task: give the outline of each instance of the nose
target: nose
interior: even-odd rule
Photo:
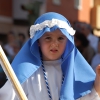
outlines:
[[[53,40],[51,44],[52,47],[58,47],[58,43],[59,45],[58,40]]]

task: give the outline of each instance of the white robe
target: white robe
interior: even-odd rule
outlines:
[[[49,99],[46,86],[44,79],[42,68],[41,66],[27,81],[22,84],[22,86],[25,92],[28,99],[29,100],[49,100]],[[60,88],[61,88],[62,76],[61,65],[60,67],[61,63],[61,60],[56,60],[58,61],[47,61],[43,62],[45,67],[49,83],[49,85],[51,93],[53,100],[59,100]],[[5,85],[0,89],[0,100],[18,100],[18,99],[10,82],[11,81],[7,81]],[[94,89],[91,90],[93,91],[89,94],[81,98],[77,99],[78,100],[100,100],[100,98]]]

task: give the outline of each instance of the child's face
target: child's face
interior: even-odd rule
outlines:
[[[63,54],[64,51],[66,46],[67,40],[66,36],[62,34],[60,30],[56,29],[58,30],[56,30],[52,32],[46,32],[39,40],[39,44],[42,54],[42,59],[45,61],[50,61],[60,59],[62,54]]]

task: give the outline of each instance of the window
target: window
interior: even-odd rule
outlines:
[[[53,4],[58,5],[62,4],[61,3],[61,0],[52,0]]]
[[[74,7],[79,10],[83,9],[82,8],[82,0],[74,0]]]

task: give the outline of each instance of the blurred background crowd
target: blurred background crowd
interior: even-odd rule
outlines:
[[[89,64],[90,64],[94,71],[97,65],[100,64],[100,17],[100,0],[18,0],[7,0],[7,2],[3,1],[5,0],[0,0],[0,44],[2,47],[10,63],[11,63],[14,58],[18,52],[24,44],[29,38],[29,27],[33,24],[37,17],[46,12],[56,12],[60,13],[66,17],[70,22],[72,27],[76,30],[75,39],[75,44],[78,49],[83,56]],[[3,85],[7,80],[7,78],[1,66],[0,67],[0,87],[4,86]]]

